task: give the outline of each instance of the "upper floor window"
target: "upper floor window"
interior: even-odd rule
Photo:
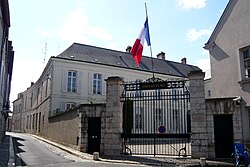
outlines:
[[[247,49],[242,51],[244,63],[244,74],[246,79],[249,79],[250,77],[250,48]]]
[[[81,80],[80,79],[81,75],[81,71],[71,70],[67,70],[63,69],[62,72],[62,92],[69,92],[80,93]]]
[[[102,90],[102,75],[100,74],[95,73],[93,76],[93,94],[100,94],[101,96]]]
[[[76,86],[77,78],[77,72],[75,71],[68,71],[67,80],[67,92],[76,92],[77,88]]]

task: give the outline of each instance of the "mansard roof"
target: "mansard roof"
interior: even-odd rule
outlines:
[[[219,20],[211,35],[209,39],[205,44],[204,48],[207,49],[211,46],[213,46],[213,44],[217,36],[221,30],[231,14],[234,7],[238,1],[239,0],[229,0],[229,1]]]
[[[137,66],[131,54],[126,52],[124,52],[93,46],[82,44],[77,43],[73,43],[70,47],[56,57],[57,58],[67,59],[75,61],[80,61],[89,63],[98,64],[117,67],[118,68],[122,68],[152,72],[152,61],[151,57],[143,56],[141,62],[140,67]],[[191,71],[202,70],[196,66],[189,65],[161,59],[153,58],[153,62],[155,71],[155,73],[163,74],[180,77],[186,77],[187,79],[187,74]]]

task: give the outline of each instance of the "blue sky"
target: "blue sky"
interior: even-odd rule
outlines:
[[[198,66],[209,75],[209,57],[207,52],[203,49],[204,43],[206,43],[228,2],[228,0],[130,0],[21,0],[9,0],[11,25],[9,35],[9,39],[13,41],[13,45],[15,52],[11,97],[10,98],[11,102],[17,98],[17,94],[24,91],[29,87],[31,82],[36,82],[43,70],[50,56],[55,56],[62,52],[74,42],[117,50],[124,51],[128,45],[132,46],[135,40],[138,36],[146,18],[145,9],[145,2],[147,6],[153,57],[161,51],[165,52],[167,60],[180,62],[183,57],[187,57],[187,63]],[[150,50],[145,43],[144,48],[143,55],[150,56]]]

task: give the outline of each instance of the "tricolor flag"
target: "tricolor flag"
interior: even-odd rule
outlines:
[[[151,45],[150,41],[149,30],[148,22],[148,18],[146,18],[146,20],[142,29],[139,36],[136,40],[130,52],[132,55],[138,66],[140,66],[140,63],[142,56],[144,42],[145,38],[149,47]]]

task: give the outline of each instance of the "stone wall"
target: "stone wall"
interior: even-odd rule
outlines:
[[[193,71],[188,74],[190,81],[189,90],[190,88],[190,98],[191,118],[191,134],[192,132],[191,139],[191,154],[193,158],[208,157],[208,146],[207,121],[205,105],[204,81],[205,74],[201,71]]]
[[[106,109],[105,104],[82,104],[74,108],[55,116],[49,118],[48,127],[48,132],[46,136],[44,136],[48,138],[60,143],[78,150],[83,152],[87,152],[88,150],[88,118],[95,117],[100,117],[101,119],[101,130],[103,133],[105,127],[104,124],[105,120],[104,118],[104,114]],[[105,137],[105,133],[101,135]]]
[[[243,136],[242,135],[242,124],[241,109],[241,105],[237,104],[233,101],[233,98],[216,98],[212,99],[206,99],[206,105],[207,123],[208,143],[208,156],[214,158],[215,156],[215,148],[214,129],[214,121],[213,116],[216,115],[232,114],[233,126],[233,135],[234,141],[242,141]]]
[[[49,118],[48,127],[48,132],[46,136],[48,138],[65,145],[77,149],[78,144],[79,126],[79,118],[77,110],[70,110],[54,117]]]
[[[109,77],[106,81],[107,89],[106,87],[107,92],[106,97],[106,111],[104,117],[102,136],[101,149],[101,153],[107,155],[117,155],[121,154],[122,150],[122,140],[121,136],[122,130],[122,104],[120,101],[120,97],[122,94],[123,88],[122,83],[123,85],[123,79],[119,77]]]
[[[81,104],[78,110],[80,123],[78,123],[79,131],[78,133],[80,142],[79,143],[79,148],[78,146],[79,151],[86,152],[88,151],[88,118],[95,117],[99,117],[101,118],[101,142],[105,136],[102,132],[104,132],[105,124],[105,120],[104,116],[106,111],[106,105],[104,104]]]

